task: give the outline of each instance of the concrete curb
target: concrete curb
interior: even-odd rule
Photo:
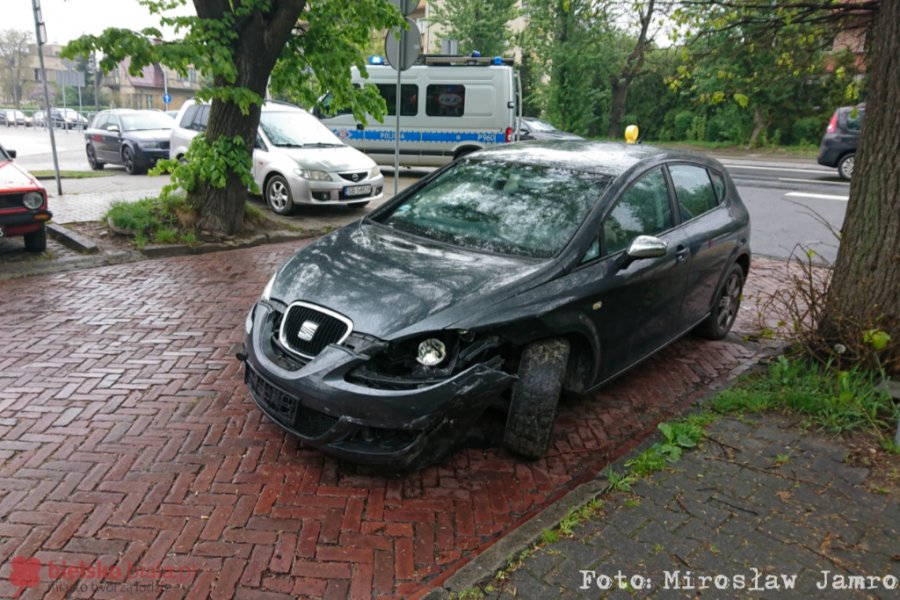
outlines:
[[[48,234],[54,239],[63,245],[75,251],[86,254],[95,254],[99,252],[99,248],[94,241],[58,224],[52,223],[46,225]]]
[[[160,258],[187,255],[194,255],[248,248],[268,244],[272,244],[318,237],[325,234],[325,231],[313,230],[306,230],[295,232],[288,232],[282,230],[271,233],[260,233],[244,240],[239,240],[220,242],[206,242],[194,245],[182,244],[155,244],[146,246],[140,251],[149,258]]]
[[[510,558],[532,547],[540,538],[544,530],[555,528],[570,510],[577,510],[595,498],[602,498],[608,491],[608,482],[601,471],[595,478],[576,487],[513,531],[503,537],[443,582],[440,587],[434,588],[424,596],[424,600],[449,600],[474,587],[506,566]],[[735,382],[737,378],[784,348],[780,344],[759,344],[759,353],[731,370],[723,381],[712,384],[704,395],[695,401],[692,406],[677,416],[684,416],[701,409],[712,396]],[[625,462],[638,455],[660,439],[660,433],[654,432],[646,437],[643,441],[619,458],[609,463],[608,467],[616,471],[623,471]]]

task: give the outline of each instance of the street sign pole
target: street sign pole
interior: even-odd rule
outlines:
[[[400,162],[399,158],[400,140],[401,97],[401,79],[402,71],[398,66],[397,71],[397,78],[395,98],[395,115],[394,166],[394,196],[397,195],[399,188],[399,182]],[[406,42],[405,36],[401,36],[400,43],[400,56],[405,56]]]
[[[45,118],[49,124],[49,128],[53,160],[58,193],[59,197],[63,195],[61,184],[61,180],[54,131],[52,125],[52,120],[46,74],[43,57],[42,47],[46,40],[46,30],[42,18],[40,7],[40,0],[32,0],[36,32],[36,37],[43,90],[45,109]]]

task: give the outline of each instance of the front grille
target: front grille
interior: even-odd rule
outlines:
[[[248,366],[246,370],[246,380],[254,397],[267,408],[276,419],[286,425],[292,427],[302,435],[311,438],[318,438],[328,431],[337,423],[338,419],[304,406],[300,403],[298,399],[283,392],[273,386]]]
[[[317,356],[324,348],[331,344],[338,344],[344,341],[352,329],[352,322],[344,317],[306,303],[298,302],[288,307],[283,320],[280,333],[280,340],[283,346],[303,356],[310,358]]]
[[[164,142],[160,142],[160,149],[163,149],[168,150],[170,146],[170,142],[168,141],[162,141]]]
[[[0,195],[0,210],[19,208],[25,208],[22,202],[24,194],[19,193],[17,194],[10,194]]]
[[[361,181],[367,178],[367,172],[356,172],[352,173],[340,173],[339,176],[348,181],[355,182]]]

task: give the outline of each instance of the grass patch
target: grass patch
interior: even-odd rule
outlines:
[[[147,198],[134,202],[114,202],[104,217],[117,228],[133,235],[135,248],[141,249],[149,243],[162,244],[180,244],[195,245],[199,242],[195,228],[198,214],[187,202],[184,193],[173,193]],[[248,203],[245,207],[245,225],[258,226],[266,223],[266,218],[260,209]]]
[[[87,171],[77,170],[60,170],[60,177],[63,179],[84,179],[102,177],[107,177],[115,175],[115,172],[107,171],[95,171],[91,170]],[[34,170],[29,172],[37,179],[55,179],[55,171],[51,170]]]
[[[737,413],[757,413],[770,410],[803,416],[804,426],[839,434],[861,429],[869,429],[881,440],[886,439],[900,416],[900,411],[886,391],[878,387],[883,377],[879,374],[857,368],[837,372],[824,366],[782,356],[770,365],[767,372],[749,377],[736,386],[721,392],[711,401],[710,409],[722,414]]]

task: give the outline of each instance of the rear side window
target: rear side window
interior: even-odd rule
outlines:
[[[724,200],[726,188],[723,176],[716,171],[710,170],[709,173],[716,195],[716,200],[720,203]]]
[[[858,132],[861,128],[863,117],[865,112],[863,108],[854,108],[856,109],[851,109],[846,112],[846,128],[851,131]]]
[[[418,114],[418,85],[414,84],[401,84],[401,116],[414,116]],[[380,93],[385,100],[388,116],[396,116],[396,84],[376,84]]]
[[[625,192],[605,220],[603,226],[603,233],[606,255],[613,254],[627,248],[634,239],[641,235],[656,235],[674,227],[674,222],[667,184],[662,170],[657,168],[642,177]]]
[[[431,116],[454,117],[462,117],[464,113],[465,101],[465,86],[456,84],[450,85],[434,85],[427,85],[426,94],[426,115]]]
[[[670,165],[669,169],[676,195],[682,220],[686,221],[698,216],[718,206],[717,194],[713,188],[708,172],[705,168],[691,165]]]

